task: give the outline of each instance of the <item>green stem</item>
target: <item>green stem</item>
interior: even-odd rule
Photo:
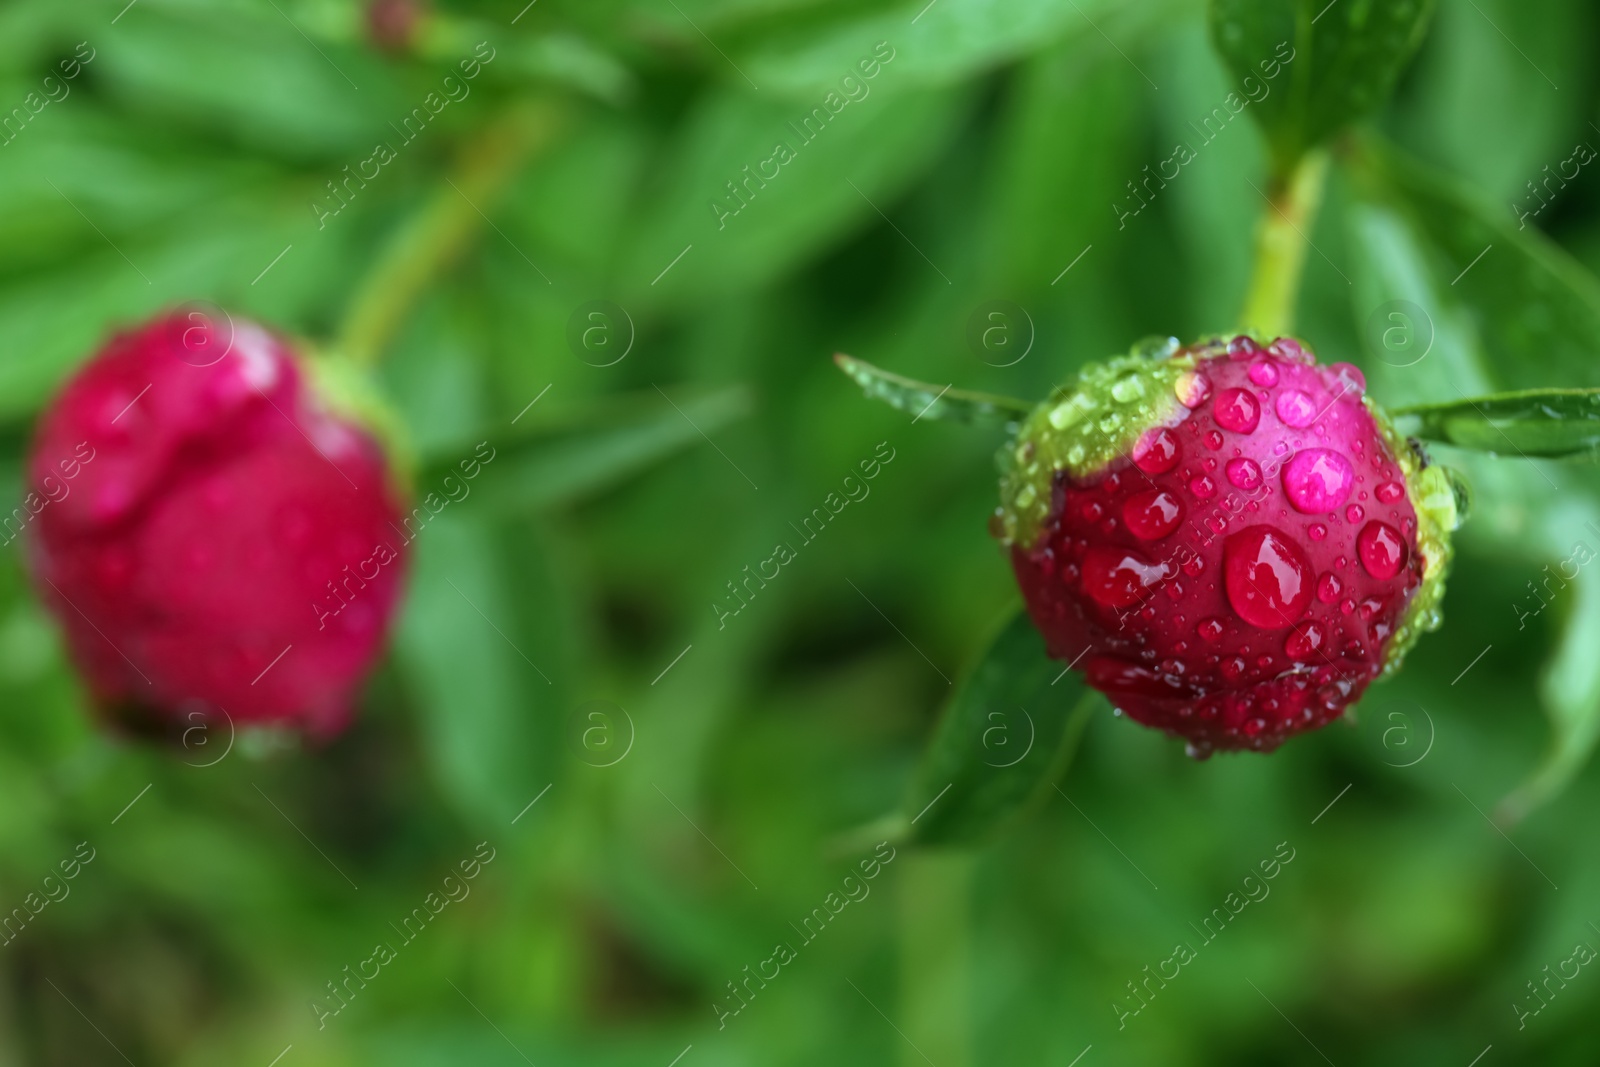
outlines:
[[[510,106],[464,146],[457,166],[434,196],[393,238],[353,295],[339,329],[334,348],[340,356],[360,366],[372,366],[396,334],[428,286],[460,253],[487,221],[485,213],[534,151],[549,141],[559,124],[559,114],[553,105],[524,100]]]
[[[1328,155],[1323,150],[1306,154],[1287,176],[1275,178],[1268,192],[1269,204],[1257,227],[1255,269],[1239,324],[1245,329],[1271,338],[1291,333],[1310,231],[1320,204],[1328,167]]]

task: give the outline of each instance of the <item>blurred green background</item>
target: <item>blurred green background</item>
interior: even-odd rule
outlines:
[[[85,841],[95,857],[0,953],[0,1064],[316,1065],[1151,1064],[1594,1064],[1600,974],[1529,990],[1586,943],[1600,948],[1599,778],[1584,764],[1600,718],[1600,587],[1589,570],[1532,618],[1529,588],[1579,540],[1599,549],[1600,480],[1586,467],[1451,455],[1479,490],[1437,632],[1343,724],[1273,754],[1186,760],[1180,744],[1107,715],[1094,721],[1059,792],[983,848],[895,850],[870,881],[845,883],[881,838],[859,829],[898,807],[944,701],[1019,599],[988,530],[1000,432],[921,420],[866,401],[828,359],[842,350],[908,375],[1030,397],[1150,333],[1191,338],[1236,323],[1267,178],[1266,141],[1246,115],[1232,121],[1135,217],[1128,190],[1239,85],[1213,48],[1199,0],[557,0],[439,3],[406,43],[380,49],[352,0],[12,0],[0,17],[0,361],[4,491],[14,498],[32,416],[110,330],[195,299],[335,347],[368,345],[426,479],[487,439],[503,456],[418,539],[404,617],[353,730],[321,750],[202,731],[171,752],[101,730],[25,577],[21,543],[0,555],[0,906],[17,907]],[[1598,145],[1592,3],[1445,2],[1392,98],[1363,132],[1343,138],[1309,253],[1298,329],[1323,355],[1360,364],[1380,401],[1402,404],[1525,385],[1600,385],[1600,179],[1594,166],[1532,193],[1582,143]],[[494,861],[334,1017],[312,1008],[483,842]],[[893,460],[734,617],[730,590],[876,450]],[[1194,929],[1285,843],[1294,858],[1211,944]],[[394,128],[483,43],[494,56],[409,144]],[[382,142],[399,149],[335,216],[329,186]],[[1199,954],[1138,1013],[1131,990],[1183,940]],[[727,184],[772,158],[777,139],[800,147],[735,216]],[[734,1016],[731,990],[782,941],[798,954]],[[848,884],[866,887],[811,944],[796,927]],[[791,129],[833,94],[850,97],[812,143]],[[93,55],[63,84],[60,61]]]

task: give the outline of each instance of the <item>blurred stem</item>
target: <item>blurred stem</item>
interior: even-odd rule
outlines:
[[[552,103],[524,100],[511,104],[464,145],[457,165],[421,211],[409,220],[384,250],[351,299],[336,338],[335,351],[357,365],[369,367],[376,363],[426,289],[457,257],[487,222],[486,212],[534,152],[549,142],[560,124],[560,113]]]
[[[908,1067],[921,1067],[930,1062],[943,1067],[967,1067],[971,1062],[970,1007],[970,946],[971,888],[975,860],[969,851],[917,851],[906,854],[907,869],[900,884],[900,958],[901,1016],[910,1047],[902,1047],[902,1062]]]
[[[1275,177],[1268,191],[1268,204],[1257,227],[1255,268],[1239,325],[1269,338],[1291,333],[1310,231],[1322,197],[1330,157],[1323,150],[1306,153],[1289,174]]]

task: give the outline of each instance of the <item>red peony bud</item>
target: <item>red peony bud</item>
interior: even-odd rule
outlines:
[[[65,627],[68,645],[99,703],[122,718],[224,713],[237,723],[289,723],[325,738],[348,724],[357,687],[378,654],[399,597],[407,550],[384,454],[368,432],[325,409],[306,381],[303,365],[284,341],[251,322],[216,321],[197,312],[172,314],[114,338],[73,379],[41,419],[29,464],[30,566],[43,598]]]

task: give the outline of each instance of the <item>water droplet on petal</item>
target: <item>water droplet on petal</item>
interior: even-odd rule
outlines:
[[[1406,543],[1398,532],[1386,523],[1374,520],[1363,528],[1357,538],[1358,554],[1365,569],[1375,578],[1384,580],[1394,577],[1405,564],[1408,551]]]
[[[1345,510],[1345,519],[1352,524],[1360,521],[1364,516],[1364,510],[1360,505],[1352,504]]]
[[[1181,449],[1177,435],[1169,428],[1161,427],[1146,431],[1132,449],[1132,459],[1139,469],[1150,474],[1164,473],[1172,469],[1179,461]]]
[[[1322,541],[1327,535],[1327,527],[1319,522],[1311,525],[1308,529],[1308,535],[1312,541]]]
[[[1317,598],[1324,603],[1332,603],[1343,593],[1343,584],[1339,578],[1331,572],[1326,572],[1318,579],[1317,590]]]
[[[1206,447],[1212,450],[1217,450],[1221,448],[1224,442],[1222,434],[1216,430],[1212,430],[1207,433],[1203,440]]]
[[[1216,486],[1214,482],[1209,476],[1202,474],[1191,479],[1189,486],[1190,490],[1197,499],[1204,500],[1210,499],[1216,493]]]
[[[1122,514],[1129,531],[1142,540],[1156,540],[1167,536],[1177,528],[1184,512],[1183,504],[1175,494],[1163,489],[1151,489],[1131,496],[1124,504]]]
[[[1313,620],[1306,620],[1297,625],[1290,633],[1285,642],[1284,653],[1294,660],[1302,662],[1314,656],[1321,650],[1327,639],[1326,631],[1322,624]]]
[[[1236,487],[1247,490],[1254,489],[1262,483],[1263,477],[1259,465],[1249,458],[1235,458],[1227,463],[1226,472],[1229,482]]]
[[[1216,642],[1224,632],[1224,626],[1223,621],[1215,617],[1208,617],[1200,622],[1196,628],[1199,636],[1208,642]]]
[[[1330,365],[1328,369],[1334,374],[1340,386],[1340,392],[1342,396],[1354,396],[1358,397],[1364,394],[1366,387],[1366,381],[1362,372],[1354,364],[1340,362]]]
[[[1174,382],[1174,392],[1177,399],[1186,407],[1192,410],[1201,406],[1211,394],[1212,388],[1210,381],[1203,375],[1191,370],[1179,374]]]
[[[1352,465],[1344,455],[1329,449],[1315,448],[1300,451],[1285,465],[1282,477],[1283,486],[1290,502],[1295,509],[1306,514],[1326,513],[1338,507],[1348,496],[1352,488],[1354,476]]]
[[[1260,421],[1260,404],[1254,394],[1242,388],[1231,388],[1219,393],[1212,412],[1218,425],[1227,430],[1244,434],[1253,433]]]
[[[1134,551],[1102,546],[1090,548],[1084,557],[1082,584],[1084,591],[1100,605],[1113,609],[1126,608],[1142,600],[1147,592],[1172,572],[1167,563],[1153,564]]]
[[[1376,498],[1383,503],[1393,503],[1399,500],[1404,494],[1404,488],[1399,482],[1391,481],[1379,486],[1375,492]]]
[[[1316,419],[1316,407],[1311,397],[1302,390],[1292,389],[1279,394],[1275,404],[1275,409],[1279,418],[1285,425],[1295,428],[1303,428],[1309,426]]]
[[[1253,363],[1249,369],[1248,374],[1251,381],[1258,386],[1269,387],[1276,385],[1279,379],[1279,372],[1274,362],[1268,358],[1262,358]]]
[[[1311,363],[1311,358],[1296,339],[1286,337],[1280,337],[1271,343],[1268,350],[1281,358],[1302,363]]]
[[[1286,535],[1270,526],[1257,525],[1228,537],[1224,545],[1224,579],[1226,594],[1231,605],[1243,620],[1262,629],[1274,629],[1289,625],[1298,620],[1312,597],[1312,571],[1299,547]]]

